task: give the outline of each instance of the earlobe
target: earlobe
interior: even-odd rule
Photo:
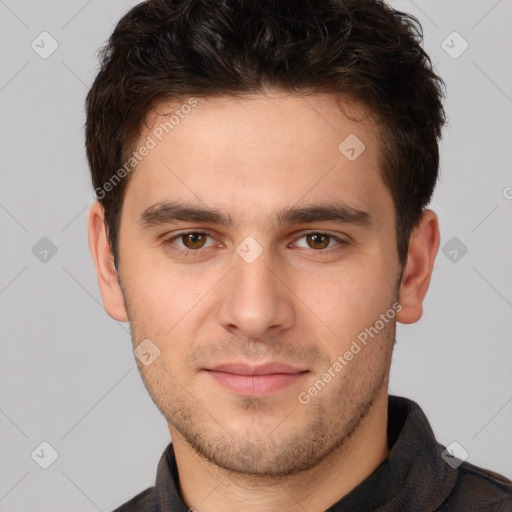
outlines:
[[[407,262],[404,270],[399,293],[399,301],[402,306],[401,310],[397,315],[397,321],[406,324],[417,322],[421,318],[423,311],[422,304],[429,287],[433,266],[440,242],[439,228],[437,215],[431,210],[425,210],[422,215],[419,224],[413,231],[410,238]]]
[[[128,321],[128,318],[122,293],[118,280],[118,275],[114,263],[113,255],[106,231],[104,221],[105,217],[103,208],[97,200],[90,208],[88,220],[88,236],[89,246],[96,269],[100,291],[106,311],[114,319],[120,321]]]

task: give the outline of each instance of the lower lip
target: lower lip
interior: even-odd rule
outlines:
[[[309,372],[303,372],[290,374],[286,373],[282,373],[263,375],[242,375],[218,371],[209,370],[208,372],[219,384],[233,392],[245,396],[253,396],[258,397],[270,395],[292,385],[305,376]]]

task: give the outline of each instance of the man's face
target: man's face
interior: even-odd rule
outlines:
[[[219,466],[239,472],[270,475],[289,474],[308,468],[342,445],[367,414],[377,398],[385,395],[396,320],[379,321],[397,299],[398,264],[393,201],[381,178],[377,131],[369,122],[348,121],[331,95],[296,96],[275,93],[239,99],[203,99],[167,134],[159,132],[161,141],[150,131],[169,120],[179,105],[160,105],[147,121],[149,128],[142,132],[136,149],[146,143],[148,135],[157,143],[137,166],[127,187],[119,236],[120,278],[135,347],[148,338],[161,354],[147,366],[138,361],[140,372],[150,395],[167,420],[172,436],[181,436],[199,453]],[[377,331],[348,362],[345,354],[364,330],[377,324]],[[331,368],[330,376],[317,385],[317,392],[307,392]],[[341,370],[333,368],[340,355],[345,361]],[[354,134],[365,146],[364,152],[355,142]]]

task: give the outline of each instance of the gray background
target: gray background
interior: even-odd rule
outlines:
[[[154,483],[157,462],[170,439],[166,423],[146,393],[135,364],[127,324],[114,322],[103,309],[86,237],[87,209],[93,199],[83,145],[84,98],[97,70],[96,52],[108,37],[118,19],[135,1],[38,1],[0,0],[0,140],[2,183],[0,194],[0,296],[2,343],[0,362],[0,511],[109,511]],[[439,440],[446,445],[455,440],[469,452],[469,461],[512,477],[512,199],[512,90],[512,1],[438,1],[403,0],[392,4],[417,16],[424,26],[426,47],[448,87],[447,111],[449,119],[442,146],[441,178],[432,207],[440,214],[442,247],[456,237],[438,256],[423,319],[416,325],[398,327],[398,340],[392,369],[391,392],[413,398],[423,407]],[[30,45],[46,30],[60,46],[45,60]],[[59,454],[49,469],[42,469],[30,456],[36,449],[39,463],[50,462],[50,450],[39,444],[46,440]],[[464,42],[451,32],[458,31],[470,47],[456,59]],[[49,246],[46,236],[57,249],[56,254],[40,252]],[[44,50],[51,48],[51,40],[45,39]]]

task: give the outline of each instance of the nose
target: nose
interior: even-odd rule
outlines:
[[[222,297],[218,312],[218,320],[222,327],[231,333],[248,339],[257,340],[267,335],[274,335],[283,330],[290,328],[294,323],[296,314],[293,302],[293,293],[286,285],[287,280],[283,269],[272,262],[272,257],[269,252],[264,250],[255,261],[249,262],[234,254],[234,267],[225,280],[222,292]]]

